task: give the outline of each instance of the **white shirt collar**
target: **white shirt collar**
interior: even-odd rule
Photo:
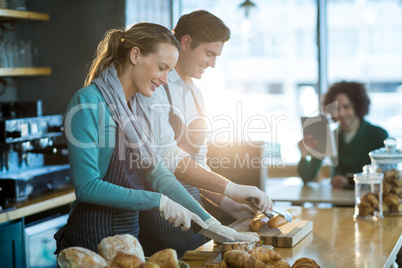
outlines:
[[[181,77],[179,75],[175,69],[173,67],[173,69],[168,75],[168,81],[169,83],[173,83],[179,81],[179,80],[182,81]]]

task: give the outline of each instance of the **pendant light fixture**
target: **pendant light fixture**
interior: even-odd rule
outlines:
[[[245,15],[244,14],[245,19],[249,19],[250,13],[250,11],[256,7],[256,4],[254,3],[250,0],[246,0],[241,4],[238,6],[242,9],[244,9]]]
[[[241,30],[244,38],[251,39],[253,34],[252,33],[254,26],[256,18],[257,19],[255,15],[256,8],[256,4],[254,3],[250,0],[244,0],[244,2],[239,5],[238,8],[243,14],[241,18]]]

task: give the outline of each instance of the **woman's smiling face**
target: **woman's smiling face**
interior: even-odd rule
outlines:
[[[177,62],[179,53],[177,48],[174,45],[166,43],[159,44],[156,52],[145,55],[139,53],[138,59],[135,66],[132,78],[133,80],[132,82],[135,90],[138,94],[138,92],[147,97],[151,97],[154,91],[162,84],[167,84],[168,73],[173,69]]]

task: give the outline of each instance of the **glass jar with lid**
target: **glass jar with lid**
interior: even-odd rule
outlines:
[[[387,138],[384,142],[385,147],[373,151],[369,153],[371,160],[371,164],[373,165],[377,172],[381,172],[384,174],[383,187],[383,209],[384,215],[402,215],[402,151],[397,149],[397,141],[393,138]]]
[[[363,166],[363,172],[354,175],[355,187],[355,208],[354,219],[358,219],[377,220],[383,218],[382,205],[382,189],[383,173],[379,172],[375,172],[374,167],[370,165]]]

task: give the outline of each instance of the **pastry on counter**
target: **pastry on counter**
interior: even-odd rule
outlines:
[[[223,258],[224,262],[226,263],[227,267],[251,268],[267,268],[274,267],[274,266],[270,264],[266,264],[260,260],[252,256],[248,253],[246,251],[240,250],[233,250],[224,253]]]
[[[118,252],[115,257],[111,263],[112,268],[113,267],[120,268],[129,268],[140,267],[140,265],[144,263],[139,257],[129,254],[124,253],[122,252]]]
[[[255,257],[265,263],[270,263],[275,262],[281,260],[281,258],[280,254],[271,249],[270,249],[263,247],[256,247],[247,251],[251,256]]]
[[[63,268],[70,268],[74,267],[87,268],[102,268],[107,266],[107,262],[103,257],[96,253],[88,249],[81,247],[71,247],[63,249],[57,256],[57,261],[58,267]]]
[[[320,268],[320,267],[313,259],[307,258],[301,258],[297,260],[296,261],[291,267],[292,268]]]
[[[173,249],[165,249],[160,251],[153,254],[147,261],[148,262],[156,264],[164,268],[174,268],[179,267],[178,259],[176,251]]]
[[[104,257],[109,264],[111,264],[113,260],[119,252],[123,253],[137,256],[142,262],[146,262],[145,261],[144,253],[142,247],[137,238],[130,234],[126,234],[122,235],[117,235],[109,237],[102,239],[98,246],[98,251],[100,255]]]

